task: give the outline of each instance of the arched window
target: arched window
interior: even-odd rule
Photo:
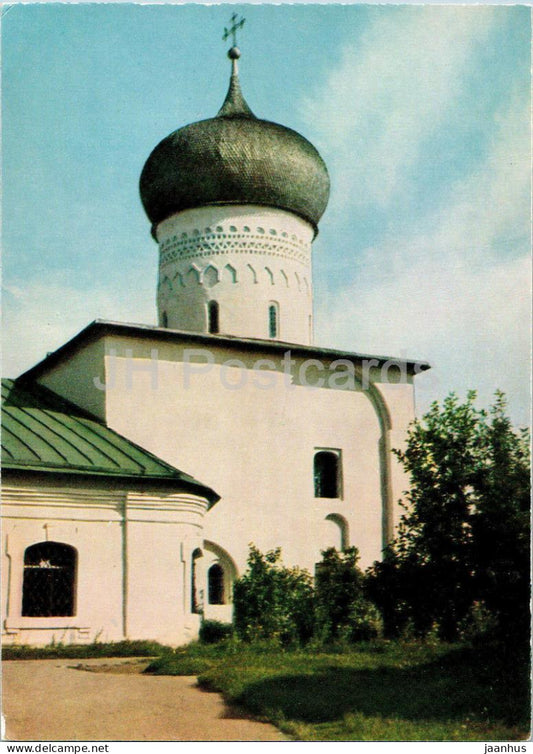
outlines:
[[[75,591],[77,556],[76,550],[68,545],[56,542],[41,542],[27,548],[24,554],[23,595],[22,602],[22,615],[30,617],[44,617],[73,616],[75,605]]]
[[[225,604],[224,585],[224,571],[221,565],[216,563],[210,567],[208,571],[208,598],[209,604],[216,605]]]
[[[201,599],[201,595],[198,594],[197,585],[197,569],[196,562],[202,555],[201,549],[197,548],[192,552],[191,565],[191,613],[200,613],[202,609]]]
[[[163,311],[161,318],[161,327],[166,328],[168,328],[168,316],[166,312],[167,311]]]
[[[337,453],[330,451],[318,451],[314,457],[314,477],[315,497],[326,498],[336,498],[340,497],[340,459]]]
[[[269,337],[274,338],[278,337],[279,332],[278,311],[278,307],[277,303],[273,302],[269,304]]]
[[[214,301],[210,301],[208,304],[208,332],[216,335],[219,331],[219,307],[218,302]]]

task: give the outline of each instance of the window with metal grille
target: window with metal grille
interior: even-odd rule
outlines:
[[[22,606],[22,615],[30,617],[49,617],[70,616],[74,615],[75,605],[75,591],[77,556],[76,549],[66,544],[55,542],[41,542],[27,548],[24,555],[23,595]]]
[[[278,337],[278,308],[277,304],[273,303],[269,305],[269,337],[274,338]]]
[[[208,571],[208,594],[209,604],[218,605],[225,604],[224,583],[224,569],[218,564],[213,564]]]
[[[219,306],[218,302],[214,301],[210,301],[208,304],[208,332],[214,334],[219,333]]]
[[[320,451],[315,454],[314,459],[314,475],[315,497],[328,498],[336,498],[340,497],[339,490],[340,486],[339,481],[340,476],[339,457],[337,453],[329,451]]]

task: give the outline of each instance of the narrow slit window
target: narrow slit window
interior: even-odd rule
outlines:
[[[161,327],[166,328],[168,328],[168,316],[166,312],[165,311],[162,313],[161,320]]]
[[[274,338],[278,337],[279,331],[279,326],[278,305],[272,302],[269,306],[269,337]]]
[[[208,304],[208,333],[215,334],[219,333],[219,306],[218,302],[214,301],[210,301]]]

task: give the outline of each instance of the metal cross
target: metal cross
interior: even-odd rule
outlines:
[[[225,41],[231,36],[233,37],[233,46],[236,47],[237,45],[236,33],[239,28],[242,28],[245,22],[245,17],[238,20],[238,15],[234,12],[231,17],[231,24],[230,28],[224,28],[224,34],[222,39]]]

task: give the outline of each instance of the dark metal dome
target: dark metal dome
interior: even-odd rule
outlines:
[[[186,209],[215,204],[255,204],[279,208],[298,214],[316,227],[326,207],[329,196],[329,176],[324,162],[313,145],[297,132],[280,125],[256,118],[245,101],[240,88],[235,55],[232,59],[233,70],[226,100],[216,117],[191,124],[177,130],[168,136],[155,147],[144,166],[140,180],[140,190],[143,206],[154,227],[160,222],[173,214]]]

